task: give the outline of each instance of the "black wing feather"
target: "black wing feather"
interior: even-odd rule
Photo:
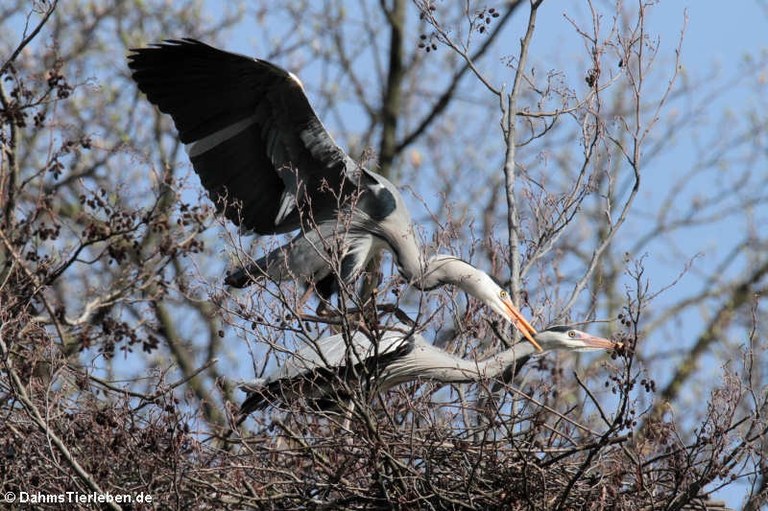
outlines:
[[[285,189],[292,193],[300,191],[299,182],[311,200],[298,193],[299,208],[311,204],[312,212],[323,218],[336,209],[337,196],[348,194],[345,183],[357,184],[359,169],[335,143],[315,114],[299,82],[288,72],[270,63],[217,49],[192,39],[171,40],[145,48],[134,49],[128,58],[129,66],[140,89],[160,111],[170,114],[178,130],[181,141],[186,144],[200,141],[239,122],[245,122],[247,128],[200,154],[192,153],[192,163],[203,184],[221,208],[225,198],[227,202],[240,201],[242,212],[235,207],[224,208],[225,215],[236,223],[262,234],[285,232],[299,227],[296,211],[276,226],[275,220]]]
[[[404,342],[394,350],[369,357],[351,368],[345,364],[332,368],[319,367],[290,378],[279,379],[266,382],[260,387],[251,389],[240,408],[240,414],[247,414],[271,405],[278,406],[286,402],[286,398],[295,400],[301,395],[312,408],[319,410],[331,410],[338,409],[340,403],[350,398],[341,382],[345,382],[350,386],[356,386],[358,378],[362,376],[366,381],[365,389],[370,391],[370,386],[376,379],[394,360],[404,357],[415,348],[414,342]]]
[[[271,171],[272,165],[263,153],[258,151],[251,141],[257,134],[258,127],[251,126],[225,143],[217,146],[199,156],[190,158],[194,168],[200,177],[202,183],[219,209],[229,219],[238,225],[242,225],[260,234],[267,234],[283,231],[273,224],[279,209],[279,198],[284,188],[284,184],[276,172]],[[286,231],[291,230],[297,224],[293,215],[282,223]],[[243,157],[244,151],[248,151],[248,157]]]

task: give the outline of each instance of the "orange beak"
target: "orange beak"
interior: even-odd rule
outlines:
[[[543,351],[540,345],[536,341],[533,336],[537,333],[536,329],[532,326],[518,309],[512,303],[511,299],[507,298],[503,302],[509,318],[513,324],[522,334],[526,339],[536,347],[539,352]]]
[[[622,347],[624,345],[622,343],[616,342],[603,338],[583,333],[581,333],[580,339],[585,343],[586,347],[594,349],[611,350],[617,349]]]

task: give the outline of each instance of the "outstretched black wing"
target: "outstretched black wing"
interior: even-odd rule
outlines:
[[[298,79],[293,75],[271,63],[223,51],[192,39],[171,40],[145,48],[134,49],[128,59],[133,78],[150,101],[173,118],[181,140],[185,144],[194,168],[214,201],[233,222],[261,234],[288,232],[300,226],[298,210],[309,206],[316,219],[326,218],[336,210],[338,200],[356,187],[360,174],[356,165],[335,143],[315,114]]]

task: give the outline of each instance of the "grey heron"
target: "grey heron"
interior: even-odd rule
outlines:
[[[518,343],[503,351],[479,361],[462,359],[427,342],[423,336],[404,326],[385,329],[376,343],[364,332],[356,331],[346,340],[344,333],[328,336],[307,345],[293,353],[280,368],[259,379],[241,386],[248,394],[240,409],[241,418],[258,409],[303,397],[319,408],[333,407],[343,395],[343,390],[336,388],[340,380],[353,384],[363,379],[369,380],[378,389],[383,391],[405,382],[421,379],[445,383],[465,383],[503,376],[509,371],[514,375],[536,350],[530,343]],[[566,326],[554,326],[535,334],[535,338],[544,351],[553,350],[588,351],[614,349],[622,345]]]
[[[534,330],[507,294],[489,275],[458,258],[442,254],[424,260],[410,216],[400,192],[389,180],[359,165],[336,144],[315,113],[297,76],[271,63],[218,49],[187,37],[132,50],[127,60],[132,76],[149,101],[172,118],[194,168],[218,209],[239,227],[265,236],[301,231],[292,241],[228,276],[225,283],[244,288],[254,278],[267,277],[273,280],[297,279],[313,283],[323,299],[338,289],[338,281],[351,284],[380,249],[390,249],[400,274],[418,289],[427,290],[446,284],[455,285],[480,300],[511,323],[535,346]]]

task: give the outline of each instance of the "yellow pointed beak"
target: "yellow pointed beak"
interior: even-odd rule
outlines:
[[[537,332],[534,327],[530,324],[520,311],[515,307],[510,298],[502,300],[510,320],[513,324],[522,334],[526,339],[536,347],[539,352],[543,351],[541,347],[533,337]]]

